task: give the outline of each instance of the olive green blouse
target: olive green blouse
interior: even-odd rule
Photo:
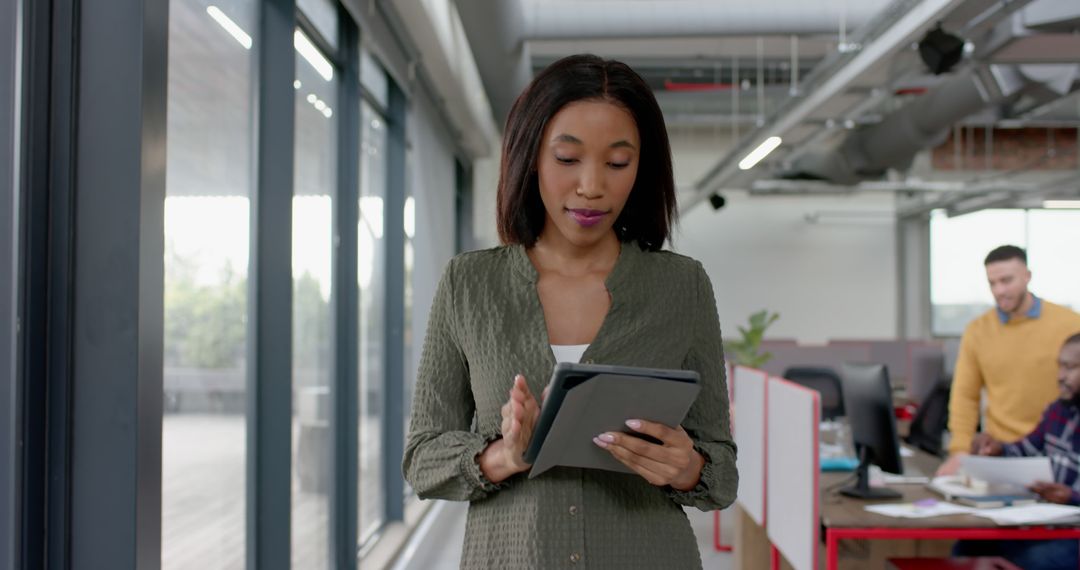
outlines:
[[[495,485],[483,477],[476,458],[489,442],[500,437],[501,407],[506,402],[515,374],[524,373],[533,394],[541,394],[555,364],[536,287],[538,276],[522,245],[508,246],[461,254],[450,261],[437,288],[421,358],[403,464],[404,475],[421,498],[471,501],[460,567],[501,569],[606,568],[701,568],[696,540],[682,505],[705,510],[722,509],[733,502],[737,488],[736,451],[729,429],[729,412],[720,328],[711,284],[700,262],[668,251],[650,252],[626,242],[606,282],[612,304],[598,333],[582,357],[582,362],[698,371],[703,386],[683,425],[706,461],[698,487],[687,492],[653,486],[637,475],[576,468],[555,468],[530,481],[524,472]]]

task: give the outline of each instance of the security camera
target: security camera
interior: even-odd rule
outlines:
[[[726,205],[726,199],[722,195],[718,193],[714,193],[709,196],[709,201],[711,205],[714,210],[719,210]]]

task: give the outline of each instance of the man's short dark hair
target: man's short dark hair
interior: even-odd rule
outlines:
[[[1066,339],[1062,346],[1067,346],[1073,344],[1080,344],[1080,332],[1077,332]]]
[[[1018,259],[1026,265],[1027,263],[1027,256],[1025,250],[1019,247],[1012,245],[1004,245],[996,248],[989,253],[984,261],[984,265],[988,265],[992,263],[1014,259]]]

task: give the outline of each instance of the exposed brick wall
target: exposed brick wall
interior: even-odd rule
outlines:
[[[1069,170],[1078,168],[1077,128],[1034,128],[1006,129],[994,128],[991,133],[992,141],[990,145],[990,170]],[[987,144],[985,128],[965,128],[958,131],[954,129],[946,141],[932,150],[932,165],[935,170],[987,170]]]

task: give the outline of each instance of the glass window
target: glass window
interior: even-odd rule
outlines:
[[[360,52],[360,75],[362,87],[366,92],[370,94],[377,103],[385,109],[388,107],[389,92],[389,81],[383,68],[366,47],[362,46]]]
[[[337,5],[334,0],[296,0],[297,6],[324,39],[329,43],[332,48],[337,49],[339,44],[339,26]]]
[[[333,376],[332,264],[333,246],[333,206],[337,177],[337,119],[334,113],[337,103],[337,79],[322,72],[330,64],[319,51],[305,53],[299,50],[296,55],[295,144],[292,256],[294,285],[293,296],[293,474],[292,497],[292,555],[294,568],[328,568],[331,472],[332,435],[330,389]]]
[[[1080,212],[1043,210],[984,210],[979,212],[948,219],[942,212],[934,212],[931,217],[931,279],[932,333],[937,336],[960,336],[970,320],[995,305],[987,281],[983,262],[987,254],[997,246],[1008,244],[1026,248],[1032,273],[1031,292],[1054,302],[1080,308],[1080,267],[1075,262],[1075,253],[1070,257],[1070,245],[1080,238]]]
[[[932,213],[930,228],[931,236],[931,279],[932,333],[937,336],[959,336],[969,321],[993,306],[993,299],[987,283],[983,262],[988,252],[1000,245],[1011,244],[1023,247],[1025,242],[1024,214],[1023,210],[985,210],[952,218],[939,211]]]
[[[358,518],[359,542],[362,546],[376,532],[383,521],[382,437],[385,336],[385,256],[384,215],[387,180],[387,128],[384,118],[365,102],[361,106],[360,192],[358,241],[359,333],[359,503]]]
[[[232,0],[211,4],[201,0],[176,0],[170,3],[165,221],[164,343],[162,453],[162,568],[167,569],[203,568],[208,569],[243,568],[245,555],[246,357],[247,283],[250,205],[253,183],[254,143],[253,104],[257,7],[254,0]]]
[[[1077,246],[1080,242],[1080,210],[1029,210],[1028,215],[1028,248],[1029,266],[1032,271],[1032,281],[1030,285],[1032,292],[1053,302],[1071,307],[1075,310],[1080,310],[1080,267],[1076,250]]]

